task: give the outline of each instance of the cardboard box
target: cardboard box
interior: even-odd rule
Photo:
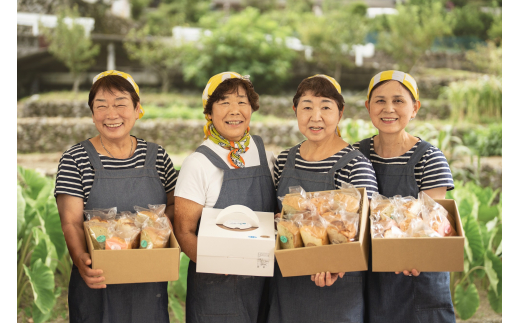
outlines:
[[[306,247],[291,249],[281,249],[280,244],[279,237],[277,237],[275,255],[283,277],[310,275],[320,272],[330,271],[332,273],[342,272],[363,271],[368,269],[369,242],[368,227],[367,228],[369,204],[365,188],[357,188],[362,195],[361,204],[361,212],[359,226],[359,241],[342,244],[332,244],[323,246],[311,247]]]
[[[171,233],[168,247],[157,249],[140,249],[118,250],[94,250],[93,244],[88,232],[88,224],[84,221],[84,228],[88,251],[91,256],[92,264],[92,269],[102,269],[106,284],[140,283],[149,282],[176,281],[179,277],[180,254],[181,250],[175,236]]]
[[[203,208],[197,242],[197,259],[196,272],[224,274],[244,275],[272,277],[274,273],[274,250],[275,244],[274,221],[274,213],[266,212],[254,212],[243,206],[231,206],[224,209]],[[226,216],[228,220],[232,219],[246,223],[253,224],[251,229],[232,229],[225,226]],[[234,213],[229,209],[238,211]],[[242,211],[250,214],[245,215]]]
[[[456,202],[449,199],[436,199],[435,201],[443,206],[449,213],[452,217],[450,221],[457,231],[457,236],[431,238],[427,237],[405,238],[372,238],[372,272],[391,272],[415,269],[421,272],[463,271],[464,267],[464,243],[465,237],[460,218]]]

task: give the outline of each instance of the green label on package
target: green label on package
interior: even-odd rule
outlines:
[[[106,238],[104,235],[100,235],[102,236],[98,236],[96,239],[97,241],[101,243],[104,242],[105,242]]]
[[[281,236],[280,239],[282,243],[287,243],[288,240],[286,236]]]
[[[148,244],[146,240],[142,240],[144,241],[141,241],[141,247],[146,248]]]

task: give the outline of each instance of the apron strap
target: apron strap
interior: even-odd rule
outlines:
[[[336,164],[331,167],[331,168],[328,172],[328,174],[333,174],[338,170],[344,167],[345,166],[353,159],[364,155],[358,150],[354,149],[343,156],[336,162]]]
[[[359,151],[368,159],[370,160],[370,151],[371,141],[373,137],[369,138],[367,138],[360,141],[359,147]]]
[[[286,162],[284,166],[284,169],[294,169],[295,167],[295,160],[296,154],[301,145],[302,144],[299,144],[291,148],[288,154]]]
[[[253,140],[255,143],[257,147],[261,166],[268,166],[265,149],[262,138],[261,137],[256,135],[252,135]]]
[[[151,142],[147,142],[146,158],[145,161],[144,167],[155,167],[156,163],[157,156],[158,150],[158,145],[155,143]]]
[[[85,149],[89,157],[89,160],[91,164],[95,171],[99,169],[103,169],[104,168],[101,162],[101,160],[98,153],[93,145],[88,138],[80,143]]]
[[[214,166],[223,170],[229,170],[230,168],[212,149],[204,145],[201,145],[194,151],[202,154],[208,158],[208,159]]]
[[[415,166],[420,160],[424,154],[432,145],[429,143],[425,141],[421,140],[414,152],[410,158],[407,164],[407,166]]]

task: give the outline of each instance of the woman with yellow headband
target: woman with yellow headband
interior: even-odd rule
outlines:
[[[454,189],[453,180],[447,160],[441,151],[427,142],[406,132],[405,128],[411,120],[415,118],[421,106],[416,82],[412,76],[403,72],[390,70],[378,73],[371,79],[365,104],[373,124],[378,130],[378,135],[362,140],[354,145],[372,162],[377,177],[379,193],[388,197],[396,195],[417,197],[421,190],[436,200],[445,198],[446,191]],[[367,286],[366,303],[368,310],[368,322],[374,323],[383,322],[426,322],[431,323],[456,322],[450,293],[450,277],[448,272],[427,272],[419,273],[416,269],[408,268],[401,273],[372,272],[370,262],[367,277]]]
[[[168,204],[165,213],[173,220],[173,194],[177,178],[177,173],[168,155],[162,147],[129,135],[135,123],[144,113],[140,103],[139,88],[130,75],[113,69],[99,74],[94,78],[88,101],[92,114],[92,120],[99,134],[73,146],[64,153],[59,163],[54,192],[61,220],[61,225],[73,264],[68,291],[69,322],[169,322],[168,307],[167,282],[107,285],[103,283],[104,279],[102,270],[90,269],[91,259],[87,250],[83,228],[84,217],[83,210],[102,209],[117,207],[117,211],[134,211],[134,206],[146,207],[150,204]]]
[[[343,182],[359,187],[366,187],[369,198],[378,190],[374,171],[368,159],[341,138],[338,126],[344,111],[344,101],[339,84],[331,77],[321,74],[302,80],[293,99],[293,105],[300,132],[308,139],[278,155],[275,167],[275,184],[277,188],[277,196],[282,197],[289,193],[289,186],[300,186],[308,192],[340,189]],[[362,322],[364,315],[363,291],[365,272],[334,273],[324,272],[311,276],[283,277],[276,263],[273,281],[270,292],[269,322]],[[283,207],[279,201],[279,210]]]
[[[238,323],[264,321],[267,294],[262,292],[268,280],[264,277],[210,274],[196,272],[197,252],[197,233],[203,208],[215,208],[222,209],[235,204],[246,206],[255,211],[274,212],[276,207],[275,192],[272,175],[275,157],[271,152],[266,152],[261,137],[249,134],[249,125],[252,113],[259,109],[259,97],[247,77],[233,72],[224,72],[214,76],[209,80],[202,96],[204,111],[208,122],[204,128],[205,140],[197,150],[186,158],[182,165],[175,193],[175,217],[174,226],[175,234],[182,249],[191,260],[188,269],[186,311],[186,322],[234,322]]]

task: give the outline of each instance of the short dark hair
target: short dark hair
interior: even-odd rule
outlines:
[[[255,91],[253,86],[251,82],[247,80],[239,78],[231,78],[227,79],[217,86],[213,93],[208,97],[207,103],[204,109],[204,114],[211,114],[213,104],[223,99],[225,95],[231,93],[235,92],[238,94],[239,87],[241,87],[245,90],[250,104],[253,111],[257,111],[259,108],[259,95]]]
[[[99,79],[93,84],[89,93],[88,104],[93,114],[93,101],[96,95],[100,90],[109,92],[109,93],[113,94],[113,90],[117,90],[121,92],[126,92],[130,94],[133,104],[135,110],[140,100],[139,96],[130,82],[124,78],[118,75],[109,75]]]
[[[340,112],[343,111],[345,102],[343,96],[338,91],[334,85],[328,80],[322,77],[313,77],[304,79],[299,85],[296,93],[293,99],[293,104],[296,109],[300,99],[304,94],[308,92],[313,95],[319,97],[326,97],[331,99],[335,101],[337,105]]]
[[[371,98],[374,91],[376,89],[382,85],[387,83],[390,81],[395,81],[397,82],[409,93],[413,103],[414,105],[416,102],[416,100],[413,95],[411,91],[404,85],[400,82],[395,80],[385,80],[375,85],[372,89],[369,95],[368,102],[370,103]]]

